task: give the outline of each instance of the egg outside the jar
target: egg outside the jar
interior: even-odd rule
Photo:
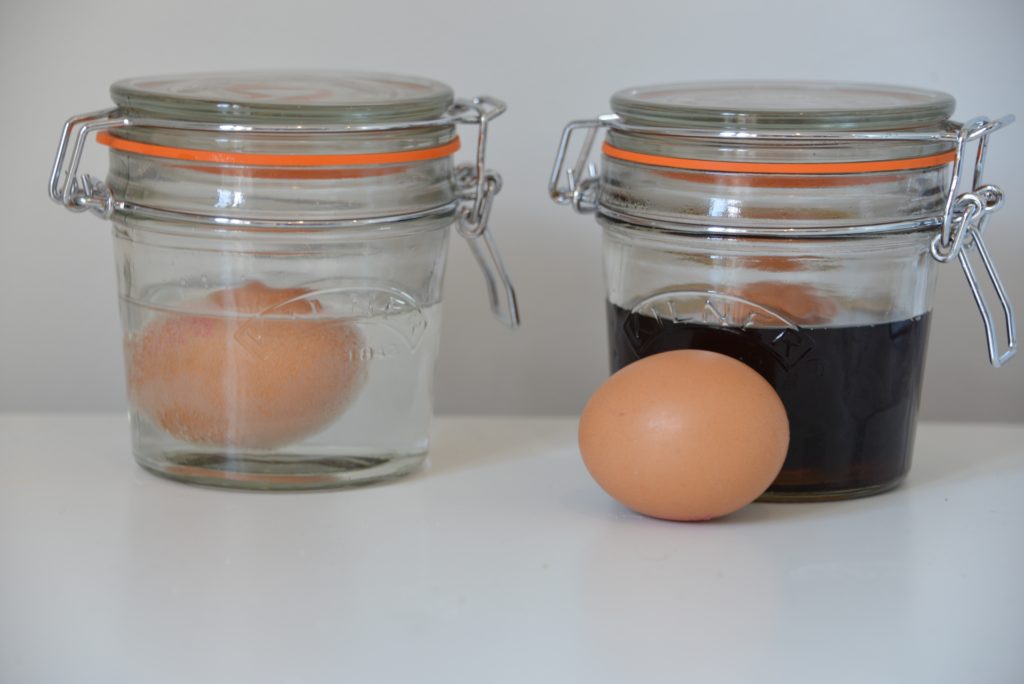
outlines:
[[[783,403],[769,383],[744,363],[719,353],[697,350],[677,350],[649,356],[622,368],[597,389],[582,412],[579,425],[579,447],[586,467],[598,484],[618,502],[646,516],[677,521],[699,521],[725,516],[752,502],[766,490],[781,470],[789,445],[789,423]]]

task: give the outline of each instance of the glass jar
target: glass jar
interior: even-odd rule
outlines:
[[[549,188],[554,200],[594,213],[603,227],[608,330],[612,371],[653,353],[694,347],[727,354],[746,362],[774,386],[788,411],[791,439],[785,465],[762,499],[786,501],[842,499],[881,493],[901,483],[910,466],[937,265],[955,259],[961,262],[984,318],[992,363],[1002,365],[1017,349],[1012,312],[981,237],[989,214],[1001,205],[1002,192],[980,181],[988,134],[1013,120],[977,119],[965,125],[950,123],[955,100],[944,93],[886,86],[792,82],[722,82],[643,87],[620,91],[612,99],[613,114],[569,124],[564,133]],[[1000,352],[994,323],[970,258],[977,253],[1005,310],[1008,348]],[[971,191],[957,195],[969,142],[979,143]],[[606,128],[600,175],[589,160],[597,132]],[[574,167],[565,169],[574,131],[587,131]]]
[[[425,459],[432,408],[432,383],[441,317],[441,296],[449,229],[453,224],[467,237],[486,274],[493,309],[510,327],[518,324],[515,296],[485,223],[501,180],[483,166],[487,123],[505,109],[491,97],[458,102],[445,84],[420,78],[347,72],[246,72],[131,79],[112,85],[113,109],[70,119],[64,129],[50,184],[51,197],[73,211],[93,210],[113,223],[134,454],[139,464],[157,474],[184,481],[222,486],[269,489],[326,488],[380,481],[412,471]],[[78,160],[89,132],[111,150],[107,181],[77,175]],[[476,164],[454,166],[458,123],[480,127]]]

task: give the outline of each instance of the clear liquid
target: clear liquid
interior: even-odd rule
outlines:
[[[326,488],[367,483],[395,477],[416,469],[425,458],[432,410],[433,375],[439,340],[441,304],[421,307],[406,299],[377,291],[342,289],[311,292],[318,310],[305,315],[264,313],[252,314],[204,310],[199,297],[181,297],[180,288],[175,288],[176,303],[163,304],[159,296],[147,297],[147,304],[122,299],[134,450],[137,461],[147,469],[174,479],[211,485],[264,489]],[[256,338],[282,336],[271,345],[272,361],[255,360],[245,335],[249,321],[255,321]]]

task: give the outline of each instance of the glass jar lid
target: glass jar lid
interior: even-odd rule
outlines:
[[[442,116],[453,103],[454,93],[446,84],[424,78],[365,72],[335,71],[249,71],[133,78],[115,82],[111,87],[111,97],[120,108],[130,115],[146,118],[257,125],[262,124],[357,124],[431,120]]]
[[[628,88],[614,94],[611,101],[612,109],[626,124],[701,129],[787,130],[843,130],[852,131],[895,130],[926,127],[935,128],[950,117],[955,107],[955,98],[943,92],[887,85],[801,81],[723,81],[684,83]]]

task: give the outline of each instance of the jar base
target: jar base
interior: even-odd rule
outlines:
[[[286,457],[275,457],[266,453],[204,453],[196,451],[180,451],[151,455],[135,453],[136,462],[144,469],[158,476],[185,483],[236,489],[285,491],[342,488],[378,483],[407,475],[420,468],[426,457],[426,452],[407,454],[330,455],[289,453]]]
[[[869,497],[887,492],[896,488],[904,481],[905,475],[893,480],[879,484],[849,488],[823,491],[775,490],[769,489],[755,501],[771,503],[808,503],[846,500]]]

